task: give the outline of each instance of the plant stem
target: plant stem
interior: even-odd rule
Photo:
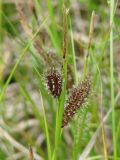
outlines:
[[[113,140],[113,146],[114,156],[114,160],[116,160],[117,154],[116,143],[115,128],[115,107],[114,92],[114,71],[113,56],[113,29],[114,13],[114,4],[115,4],[114,0],[110,0],[110,75],[111,91],[111,98],[112,114],[112,124]]]
[[[74,70],[73,68],[74,74],[74,79],[76,86],[78,84],[77,71],[76,63],[75,54],[74,41],[72,29],[70,16],[69,18],[70,27],[71,33],[71,38],[72,50],[72,54],[73,66]]]
[[[2,0],[0,0],[0,44],[1,46],[2,38]]]
[[[49,136],[48,127],[46,116],[45,108],[43,103],[43,99],[41,94],[40,92],[41,100],[41,104],[43,112],[44,121],[45,127],[46,138],[47,140],[46,139],[47,143],[47,147],[48,155],[48,159],[51,160],[51,153],[50,140]]]

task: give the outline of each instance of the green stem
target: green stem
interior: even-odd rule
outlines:
[[[57,154],[58,144],[59,130],[59,125],[58,127],[59,120],[58,122],[59,118],[58,120],[59,116],[59,100],[57,98],[57,105],[56,118],[56,123],[55,136],[55,147],[53,155],[53,158],[51,159],[56,159],[57,156],[56,152]]]
[[[63,85],[63,89],[61,95],[58,100],[58,106],[56,114],[56,125],[55,140],[55,146],[52,158],[52,160],[56,160],[57,158],[57,150],[60,143],[61,138],[62,134],[61,121],[62,123],[62,117],[64,109],[64,105],[66,92],[67,76],[67,69],[68,57],[66,54],[66,61],[64,61],[65,63],[63,65],[62,74],[63,72],[62,76],[63,74],[63,79],[65,79],[65,81]]]
[[[45,130],[47,142],[48,158],[50,160],[51,160],[51,151],[50,140],[49,136],[48,127],[46,116],[45,109],[43,102],[43,99],[41,94],[40,92],[41,100],[41,104],[43,112],[44,122],[45,126]]]
[[[0,0],[0,44],[1,46],[2,38],[2,0]]]
[[[71,22],[71,20],[69,16],[69,20],[71,32],[71,38],[72,50],[72,54],[73,66],[74,76],[75,84],[77,85],[78,84],[77,71],[76,63],[75,54],[74,41],[72,29]]]
[[[116,146],[117,148],[116,143],[116,136],[115,131],[116,133],[115,124],[115,107],[114,103],[115,105],[114,94],[114,71],[113,56],[113,29],[114,13],[114,7],[115,3],[114,0],[110,0],[110,29],[111,27],[110,34],[110,77],[111,93],[111,98],[112,114],[112,123],[113,139],[113,146],[114,156],[114,160],[116,160],[117,155],[117,151]]]

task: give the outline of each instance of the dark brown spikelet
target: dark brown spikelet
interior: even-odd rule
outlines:
[[[69,96],[68,101],[65,105],[65,107],[62,119],[62,128],[68,124],[72,119],[74,116],[74,115],[81,106],[85,103],[86,99],[88,96],[90,91],[91,85],[91,81],[89,77],[87,77],[84,82],[83,82],[71,91],[71,95]]]
[[[55,98],[60,96],[62,88],[62,77],[60,73],[57,69],[52,68],[46,72],[45,77],[45,84],[50,93],[54,96],[52,97],[56,97]]]

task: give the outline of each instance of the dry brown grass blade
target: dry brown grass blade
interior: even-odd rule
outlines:
[[[102,131],[102,139],[103,145],[104,155],[104,159],[107,160],[108,158],[107,153],[107,149],[106,138],[104,126],[103,117],[103,111],[104,113],[103,109],[102,105],[103,107],[103,101],[102,103],[103,98],[103,94],[102,87],[103,89],[102,84],[101,82],[101,102],[100,100],[101,106],[100,105],[101,111],[101,115],[100,119]],[[102,83],[102,80],[101,81]]]
[[[29,151],[29,150],[17,141],[6,131],[1,127],[0,128],[0,137],[5,139],[18,150],[28,157]],[[36,160],[43,160],[42,156],[41,158],[37,153],[34,153],[34,156]]]
[[[106,139],[104,127],[104,122],[102,125],[102,137],[104,149],[104,159],[107,160],[108,160],[107,152],[107,148]]]
[[[31,145],[29,148],[29,160],[34,160],[33,151]]]

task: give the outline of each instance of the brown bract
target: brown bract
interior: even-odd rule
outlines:
[[[91,85],[91,81],[89,77],[87,77],[84,82],[83,82],[80,84],[75,88],[71,91],[71,95],[69,96],[68,101],[65,105],[65,107],[62,119],[62,128],[68,124],[71,120],[78,109],[85,103],[86,99],[88,96],[90,91]]]

